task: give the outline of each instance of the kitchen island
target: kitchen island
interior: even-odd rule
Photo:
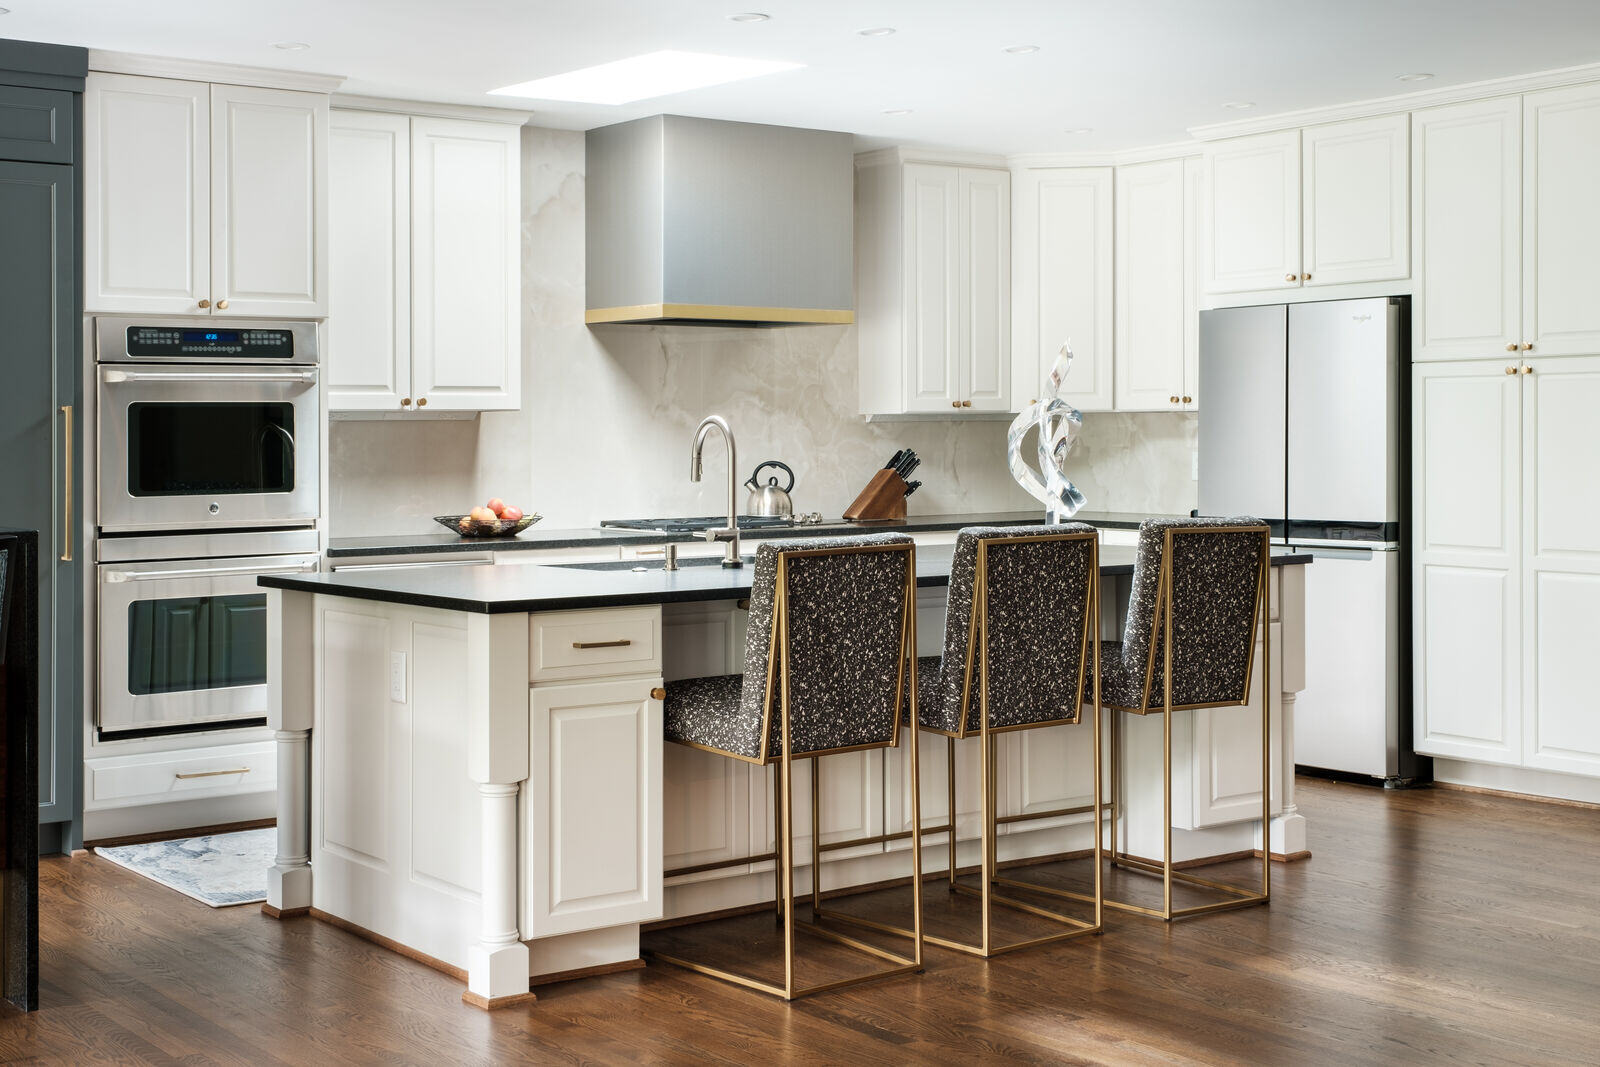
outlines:
[[[278,855],[269,877],[268,914],[312,913],[464,978],[467,1002],[490,1008],[530,998],[530,984],[638,965],[640,924],[770,901],[771,861],[665,877],[663,873],[771,851],[771,770],[662,742],[661,697],[664,679],[733,673],[742,670],[744,611],[752,571],[693,559],[677,571],[626,561],[509,568],[420,567],[406,571],[263,576],[269,599],[269,720],[278,744]],[[1263,849],[1291,857],[1305,850],[1304,821],[1294,809],[1288,707],[1303,684],[1303,556],[1275,552],[1272,562],[1272,825],[1260,827],[1259,705],[1184,713],[1174,722],[1174,856],[1181,861]],[[826,757],[818,831],[828,840],[886,836],[909,827],[910,788],[903,748]],[[1066,727],[999,738],[1001,814],[1046,811],[1087,804],[1092,756],[1088,731]],[[1153,716],[1126,722],[1128,850],[1149,856],[1159,848],[1161,722]],[[905,840],[827,852],[824,879],[829,889],[903,876]],[[940,645],[951,549],[930,545],[917,556],[919,653],[935,655]],[[1086,814],[1033,823],[1000,839],[1000,859],[1050,855],[1088,847],[1094,831]],[[1135,551],[1112,545],[1102,549],[1104,635],[1119,633]],[[929,760],[921,784],[925,826],[944,820],[944,762]],[[978,812],[956,812],[962,865],[977,859]],[[977,775],[975,739],[958,747],[957,778]],[[813,826],[797,804],[796,856],[808,857]],[[943,869],[944,849],[928,849],[927,870]],[[797,790],[809,790],[809,766],[797,769]],[[809,888],[810,870],[797,867],[797,892]]]

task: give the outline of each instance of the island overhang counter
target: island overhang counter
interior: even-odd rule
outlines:
[[[666,678],[739,673],[752,570],[698,560],[675,571],[623,563],[261,576],[269,604],[269,721],[278,746],[278,847],[264,911],[277,917],[311,913],[465,979],[467,1002],[491,1008],[531,999],[530,985],[638,965],[641,924],[771,902],[770,860],[666,879],[662,872],[771,852],[770,770],[663,743],[661,699]],[[1279,550],[1271,557],[1271,822],[1262,841],[1259,677],[1252,705],[1181,713],[1174,720],[1174,852],[1180,861],[1266,849],[1280,857],[1304,855],[1305,823],[1293,804],[1292,701],[1303,684],[1303,555]],[[886,837],[909,827],[909,775],[901,748],[826,757],[820,824],[823,840]],[[1014,815],[1086,804],[1091,794],[1089,731],[1068,726],[999,737],[999,801]],[[1160,841],[1160,716],[1130,717],[1124,725],[1126,845],[1133,854],[1152,855]],[[938,654],[952,549],[938,545],[917,550],[919,654]],[[903,840],[825,853],[824,885],[833,889],[904,876]],[[1002,859],[1056,855],[1090,847],[1093,828],[1087,815],[1030,823],[999,841]],[[1102,546],[1103,636],[1119,633],[1135,554],[1131,547]],[[923,765],[923,825],[944,821],[944,761]],[[958,864],[978,855],[979,813],[957,811]],[[797,892],[809,883],[809,818],[797,811]],[[958,782],[977,774],[976,741],[959,748]],[[927,871],[943,870],[945,848],[923,851]],[[810,767],[797,768],[797,789],[809,788]]]

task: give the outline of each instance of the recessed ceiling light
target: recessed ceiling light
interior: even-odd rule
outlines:
[[[897,32],[895,28],[886,26],[865,29],[858,31],[859,35],[866,37],[885,37],[893,34]]]
[[[289,51],[302,51],[307,50],[311,47],[308,43],[291,41],[274,42],[273,47],[280,50]]]
[[[1020,55],[1030,54],[1038,52],[1041,49],[1036,45],[1018,45],[1005,48],[1004,50],[1007,54]]]
[[[914,109],[906,108],[883,109],[882,114],[888,116],[901,116],[911,114]]]
[[[1397,76],[1397,80],[1404,82],[1419,82],[1433,79],[1434,75],[1430,73],[1405,73]]]
[[[490,90],[490,94],[555,101],[617,105],[804,67],[798,63],[664,50]]]
[[[1073,135],[1083,135],[1093,133],[1095,129],[1088,127],[1067,128],[1064,132]]]
[[[1225,102],[1221,107],[1231,110],[1247,110],[1256,106],[1254,102],[1244,101],[1233,101],[1229,102]]]
[[[728,16],[731,21],[746,23],[752,23],[768,21],[770,19],[770,15],[764,13],[754,12],[745,12]]]

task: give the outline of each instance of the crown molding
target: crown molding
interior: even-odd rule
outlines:
[[[1184,141],[1112,151],[1067,153],[1023,153],[1007,157],[1008,164],[1014,169],[1033,168],[1062,168],[1119,166],[1184,158],[1201,155],[1202,147],[1199,141]]]
[[[1008,161],[1005,157],[968,151],[935,149],[898,146],[860,153],[855,156],[856,168],[894,164],[915,163],[926,163],[1000,169],[1007,169]]]
[[[518,126],[526,125],[534,116],[531,112],[482,106],[389,99],[355,94],[334,93],[330,106],[340,109],[379,112],[439,118],[492,122]]]
[[[1325,123],[1381,116],[1439,106],[1600,81],[1600,63],[1577,66],[1436,88],[1343,104],[1288,112],[1190,128],[1188,132],[1199,142],[1311,126]]]
[[[177,79],[325,93],[331,93],[345,82],[345,77],[315,73],[219,63],[172,57],[159,57],[92,49],[88,52],[88,67],[90,71]]]

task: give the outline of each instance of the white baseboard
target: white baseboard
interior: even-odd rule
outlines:
[[[1600,779],[1562,773],[1478,763],[1434,757],[1434,777],[1437,782],[1529,796],[1590,804],[1600,804]]]

